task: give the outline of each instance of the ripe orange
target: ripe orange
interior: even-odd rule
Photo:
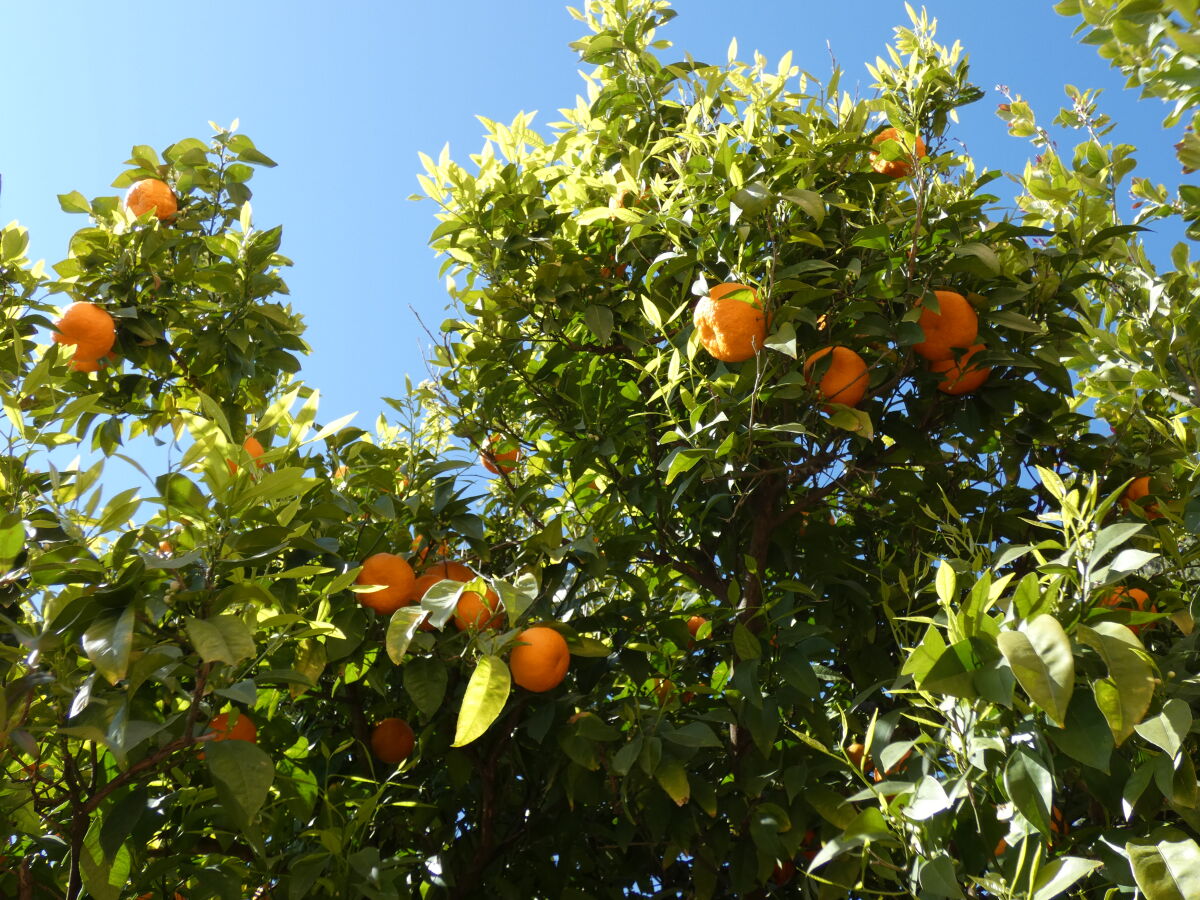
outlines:
[[[866,753],[865,745],[859,742],[854,742],[847,747],[846,752],[848,758],[853,766],[861,771],[864,769],[864,763],[869,763],[869,757]]]
[[[477,574],[462,562],[439,562],[424,571],[424,575],[436,575],[439,580],[447,579],[464,583],[473,580]]]
[[[260,469],[265,467],[266,463],[259,460],[265,451],[263,446],[257,438],[252,435],[245,438],[243,448],[247,454],[252,459],[256,461],[256,467]],[[235,475],[239,468],[239,465],[231,459],[227,459],[226,462],[231,475]]]
[[[480,461],[486,470],[494,474],[508,473],[514,470],[521,455],[520,447],[498,435],[491,435],[488,440],[488,447],[481,452]],[[489,449],[499,443],[504,449],[497,451]]]
[[[70,304],[55,325],[54,343],[75,345],[75,367],[77,371],[96,371],[88,365],[96,364],[100,358],[107,355],[115,343],[116,333],[114,320],[108,312],[90,302],[82,301]]]
[[[1098,605],[1114,609],[1135,609],[1142,612],[1157,612],[1157,608],[1149,602],[1150,598],[1147,592],[1138,588],[1128,588],[1121,586],[1115,589],[1100,600]],[[1135,624],[1128,626],[1134,634],[1139,634],[1146,625],[1142,624]]]
[[[461,594],[455,609],[454,620],[456,628],[460,631],[471,629],[480,630],[497,630],[503,627],[505,620],[505,613],[499,609],[499,598],[496,592],[488,588],[484,599],[476,591],[465,591]]]
[[[514,682],[532,692],[548,691],[561,683],[569,667],[570,655],[566,640],[554,629],[543,626],[536,626],[523,630],[517,639],[518,643],[510,654],[509,665]]]
[[[940,290],[934,292],[939,308],[938,313],[924,307],[918,323],[926,336],[924,341],[913,345],[914,352],[930,361],[953,359],[953,349],[966,349],[974,343],[978,334],[978,317],[971,303],[960,294],[950,291]],[[921,308],[922,302],[918,301],[917,306]]]
[[[895,774],[907,761],[910,757],[912,752],[911,747],[900,759],[884,772],[880,767],[876,766],[872,772],[872,776],[875,783],[880,783],[888,776]]]
[[[915,140],[915,153],[890,160],[882,157],[878,151],[871,151],[871,165],[875,171],[893,178],[907,177],[912,174],[914,158],[919,159],[926,156],[926,145],[918,134]],[[895,128],[890,127],[883,130],[871,142],[876,145],[888,140],[898,141],[908,152],[912,146],[912,142],[904,135]]]
[[[1123,509],[1128,510],[1130,506],[1152,493],[1151,476],[1140,476],[1132,481],[1126,489],[1119,501]],[[1159,518],[1163,515],[1156,503],[1151,503],[1144,506],[1144,511],[1149,519]]]
[[[167,184],[160,180],[151,178],[137,181],[129,188],[124,201],[125,205],[134,215],[139,217],[153,209],[156,217],[160,220],[170,218],[177,212],[178,204],[176,197]]]
[[[257,731],[255,724],[246,713],[239,713],[235,722],[230,726],[230,713],[220,713],[212,718],[209,724],[209,730],[217,735],[210,740],[216,741],[231,740],[241,740],[256,743]]]
[[[660,703],[666,703],[673,691],[674,685],[670,679],[655,679],[653,690]]]
[[[370,740],[372,751],[379,760],[388,765],[396,765],[408,758],[415,746],[414,732],[405,720],[394,717],[382,719],[373,729]]]
[[[710,355],[725,362],[741,362],[750,358],[763,348],[766,335],[766,318],[755,290],[747,285],[729,282],[714,286],[706,297],[700,299],[694,311],[693,321],[701,344]],[[745,296],[730,296],[743,291]]]
[[[707,619],[698,615],[696,615],[689,618],[687,625],[689,631],[692,637],[694,638],[702,626],[707,623]]]
[[[977,390],[990,376],[991,368],[986,366],[972,366],[969,361],[977,352],[984,349],[984,344],[975,344],[957,362],[953,359],[946,359],[930,363],[929,367],[931,371],[942,373],[946,376],[937,386],[939,391],[949,395],[962,395]]]
[[[783,886],[790,882],[794,875],[796,870],[795,863],[791,860],[786,860],[781,863],[777,863],[772,874],[772,880],[778,886]]]
[[[432,542],[430,542],[422,535],[417,535],[413,540],[411,546],[412,552],[417,555],[417,560],[419,564],[423,564],[434,549]],[[447,556],[450,551],[449,545],[446,541],[442,541],[436,549],[435,558],[441,558]]]
[[[824,400],[856,407],[865,396],[869,383],[867,363],[855,351],[843,346],[837,345],[823,348],[810,355],[804,365],[803,370],[811,385],[812,381],[811,373],[813,368],[821,359],[832,354],[832,357],[816,388]]]
[[[369,593],[362,593],[358,595],[360,603],[375,610],[379,614],[390,614],[411,602],[411,594],[416,579],[411,566],[402,557],[386,552],[380,552],[369,557],[364,561],[362,570],[356,578],[356,583],[362,585],[383,585],[382,589]]]

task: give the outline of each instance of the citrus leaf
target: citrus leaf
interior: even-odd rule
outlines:
[[[997,638],[998,647],[1012,669],[1017,680],[1033,702],[1043,709],[1052,721],[1060,727],[1064,725],[1067,710],[1074,687],[1074,659],[1069,639],[1059,622],[1051,615],[1043,614],[1026,623],[1023,631],[1003,631]]]
[[[1066,891],[1078,881],[1103,864],[1102,862],[1078,857],[1065,856],[1051,860],[1039,869],[1031,900],[1052,900]]]
[[[117,616],[104,618],[91,625],[83,635],[82,642],[84,651],[97,670],[113,685],[125,678],[129,666],[135,613],[134,607],[130,606]]]
[[[942,560],[939,564],[935,580],[935,587],[938,598],[945,604],[950,604],[956,597],[956,573],[948,561]]]
[[[680,762],[669,757],[662,760],[655,771],[655,778],[660,785],[678,806],[684,806],[690,798],[690,788],[686,771]]]
[[[481,658],[467,686],[459,714],[453,746],[458,747],[466,745],[481,736],[501,713],[511,690],[511,676],[506,663],[498,656],[489,655]]]
[[[248,829],[265,801],[274,777],[274,764],[270,756],[255,744],[244,740],[228,740],[209,743],[205,750],[205,758],[222,805],[244,829]]]
[[[1155,668],[1146,658],[1144,648],[1127,626],[1112,622],[1103,622],[1092,626],[1079,625],[1077,632],[1080,639],[1095,649],[1107,667],[1109,677],[1093,682],[1093,691],[1097,704],[1108,723],[1117,747],[1129,737],[1146,712],[1153,697],[1155,685]]]
[[[396,610],[390,618],[385,638],[385,645],[388,656],[397,666],[402,663],[410,643],[428,612],[423,607],[409,605]]]
[[[448,682],[448,675],[445,665],[439,660],[432,657],[418,657],[408,662],[403,668],[403,681],[404,687],[418,709],[428,720],[442,706]]]
[[[1051,802],[1053,790],[1053,779],[1044,761],[1023,746],[1017,746],[1007,763],[1003,777],[1005,789],[1017,809],[1044,834],[1048,834],[1050,830]]]
[[[1200,848],[1195,841],[1176,829],[1165,828],[1156,833],[1157,844],[1129,843],[1125,845],[1137,884],[1148,900],[1192,900],[1200,895]]]
[[[103,850],[100,837],[103,825],[101,818],[97,817],[92,820],[84,839],[79,858],[80,877],[89,895],[97,900],[118,900],[126,890],[131,869],[131,858],[128,849],[122,843],[110,858]]]
[[[255,655],[255,645],[253,637],[245,623],[238,616],[218,615],[204,620],[188,617],[185,622],[189,638],[203,662],[222,662],[232,665]]]
[[[1178,698],[1172,698],[1165,703],[1159,715],[1144,721],[1135,726],[1135,730],[1141,737],[1163,750],[1173,759],[1179,751],[1185,737],[1192,727],[1193,717],[1188,703]]]

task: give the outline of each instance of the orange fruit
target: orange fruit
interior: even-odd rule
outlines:
[[[454,614],[454,622],[457,629],[461,631],[470,629],[481,630],[497,630],[503,627],[505,620],[505,613],[499,609],[499,598],[497,593],[489,588],[484,598],[476,591],[464,591],[460,596]]]
[[[569,667],[570,655],[566,640],[554,629],[543,626],[534,626],[521,632],[517,639],[518,643],[511,652],[509,664],[513,679],[520,686],[534,692],[545,692],[559,685],[564,678]]]
[[[1121,586],[1113,590],[1099,601],[1100,606],[1113,609],[1135,609],[1142,612],[1157,612],[1157,608],[1149,602],[1150,598],[1147,592],[1138,588],[1128,588]],[[1130,630],[1135,634],[1139,634],[1146,624],[1134,624],[1129,626]]]
[[[655,680],[653,690],[660,703],[666,703],[673,690],[674,686],[672,680],[659,678]]]
[[[425,570],[424,575],[437,575],[439,580],[446,579],[465,583],[477,577],[474,571],[461,562],[439,562]]]
[[[480,461],[486,470],[494,474],[508,473],[514,470],[521,455],[519,446],[513,445],[506,449],[497,452],[489,448],[499,443],[503,446],[512,442],[505,441],[500,435],[491,435],[488,440],[488,447],[481,452]]]
[[[408,758],[414,748],[415,742],[414,732],[406,721],[400,718],[390,717],[382,720],[373,728],[370,739],[372,751],[379,760],[388,765],[396,765]]]
[[[923,307],[918,323],[925,335],[925,341],[913,345],[914,352],[930,361],[953,359],[953,349],[966,349],[974,343],[978,334],[978,316],[970,302],[962,295],[951,291],[939,290],[934,292],[939,308],[938,312]],[[918,301],[917,306],[922,308],[922,302]]]
[[[868,367],[860,355],[847,347],[836,345],[823,348],[810,355],[802,368],[807,379],[812,383],[811,371],[822,358],[833,355],[816,389],[824,400],[856,407],[865,396],[869,384]]]
[[[854,742],[847,747],[846,752],[848,758],[853,766],[860,771],[864,769],[864,762],[869,762],[869,758],[866,752],[865,745],[859,742]]]
[[[358,595],[360,603],[375,610],[379,614],[390,614],[411,602],[411,596],[416,577],[407,561],[397,555],[385,552],[381,552],[368,557],[356,579],[356,583],[362,585],[383,585],[382,589],[369,593],[362,593]]]
[[[907,761],[910,757],[912,752],[911,747],[899,760],[884,772],[877,766],[873,769],[872,776],[875,783],[879,783],[883,781],[885,777],[896,773]]]
[[[795,863],[791,860],[786,860],[781,863],[777,863],[772,874],[772,880],[778,886],[786,885],[794,876],[796,869]]]
[[[693,321],[701,344],[710,355],[723,362],[741,362],[750,358],[763,348],[766,335],[766,318],[755,290],[750,286],[730,282],[714,286],[706,297],[701,297],[694,311]],[[743,292],[743,296],[731,296]]]
[[[177,212],[178,204],[176,196],[165,182],[153,178],[136,181],[128,190],[124,201],[125,205],[134,215],[139,217],[153,209],[155,217],[161,220],[170,218]]]
[[[936,385],[940,392],[950,395],[960,395],[973,392],[986,382],[991,372],[991,368],[986,366],[971,366],[970,359],[978,352],[984,349],[984,344],[975,344],[959,360],[945,359],[930,363],[929,367],[931,371],[944,374],[946,377]]]
[[[423,535],[417,535],[413,540],[411,546],[412,552],[417,555],[417,559],[418,563],[424,563],[434,548],[433,544],[426,539]],[[443,540],[440,545],[436,548],[435,558],[439,558],[447,556],[450,551],[449,544]]]
[[[689,631],[692,637],[694,638],[702,626],[707,623],[707,619],[698,615],[696,615],[689,618],[687,625]]]
[[[116,337],[115,323],[111,315],[93,303],[81,301],[70,304],[56,323],[53,338],[54,343],[75,345],[76,371],[95,371],[98,367],[98,360],[107,355],[114,345]],[[90,369],[89,365],[97,365]]]
[[[1141,476],[1134,479],[1125,490],[1119,501],[1123,509],[1128,510],[1130,506],[1136,503],[1152,493],[1151,476]],[[1144,511],[1149,519],[1160,518],[1162,514],[1155,502],[1145,505]]]
[[[221,713],[211,718],[208,731],[217,733],[211,741],[238,740],[256,743],[257,735],[257,730],[254,723],[246,713],[239,713],[235,722],[230,724],[231,713]]]
[[[918,159],[926,156],[926,145],[918,134],[915,139],[915,153],[889,160],[882,157],[878,151],[871,151],[871,165],[875,171],[893,178],[907,177],[912,174],[914,158]],[[871,142],[876,145],[888,140],[898,141],[907,151],[911,151],[911,143],[909,139],[895,128],[889,127],[882,130]]]
[[[260,469],[264,468],[267,464],[259,460],[265,451],[263,446],[257,438],[252,435],[245,438],[243,445],[244,450],[250,458],[256,461],[256,467]],[[235,475],[239,468],[239,465],[231,459],[227,459],[226,462],[231,475]]]

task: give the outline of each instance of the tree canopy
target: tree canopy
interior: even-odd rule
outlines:
[[[0,341],[6,452],[0,463],[0,894],[23,898],[590,897],[1037,898],[1144,894],[1150,900],[1200,897],[1195,559],[1200,274],[1185,241],[1157,266],[1138,235],[1159,222],[1195,235],[1196,188],[1136,178],[1136,147],[1114,143],[1097,94],[1072,88],[1054,124],[1078,131],[1079,145],[1061,149],[1018,95],[996,111],[1036,154],[1012,184],[978,166],[953,139],[959,107],[981,100],[962,47],[939,44],[934,21],[916,11],[869,70],[875,94],[862,99],[784,59],[702,61],[675,52],[661,34],[675,12],[662,0],[588,0],[576,49],[589,70],[586,95],[542,131],[524,113],[508,124],[485,120],[485,148],[467,161],[425,158],[420,183],[439,220],[430,238],[450,287],[449,316],[432,335],[435,378],[405,388],[372,432],[320,416],[318,392],[298,379],[304,326],[287,303],[281,228],[256,225],[249,182],[273,161],[233,127],[157,150],[137,145],[114,187],[159,179],[179,198],[176,214],[136,213],[117,197],[60,196],[64,210],[89,217],[52,273],[26,261],[27,233],[14,222],[0,235]],[[1192,108],[1196,14],[1182,2],[1067,0],[1058,7],[1151,97],[1175,101],[1166,128]],[[117,342],[95,360],[65,339],[56,306],[90,302],[113,317]],[[745,354],[714,353],[708,327],[746,333]],[[118,465],[138,471],[142,486],[111,490]],[[866,390],[861,400],[830,386],[844,376]],[[952,317],[968,337],[938,343]],[[1189,131],[1178,149],[1186,173],[1193,165]]]

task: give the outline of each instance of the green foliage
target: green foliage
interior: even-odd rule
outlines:
[[[1043,153],[1025,170],[1017,219],[995,219],[991,180],[949,140],[957,108],[978,98],[962,48],[938,45],[935,23],[918,13],[871,69],[878,95],[860,100],[782,60],[670,61],[658,31],[674,13],[660,0],[595,0],[575,14],[591,32],[573,45],[590,67],[587,96],[542,135],[524,113],[508,125],[484,120],[488,143],[469,163],[425,158],[421,185],[440,210],[432,239],[453,286],[433,383],[410,385],[373,432],[319,419],[318,393],[293,378],[304,344],[281,277],[280,230],[254,227],[247,180],[271,161],[232,128],[164,150],[138,146],[115,186],[160,176],[181,198],[175,220],[136,222],[115,199],[63,195],[63,209],[91,216],[53,276],[29,265],[18,225],[0,232],[4,454],[0,466],[0,816],[3,896],[370,897],[926,897],[1193,896],[1197,856],[1195,560],[1196,269],[1181,248],[1173,272],[1158,274],[1115,206],[1134,148],[1109,146],[1095,94],[1078,90],[1057,123],[1088,133],[1073,155],[1060,157],[1019,97],[1000,112]],[[911,348],[924,340],[917,303],[946,287],[971,298],[992,376],[976,393],[949,397]],[[725,280],[754,286],[771,323],[764,348],[745,363],[718,363],[700,346],[690,315],[698,296]],[[118,361],[96,373],[73,372],[49,338],[53,299],[93,300],[118,319]],[[564,685],[539,694],[514,686],[506,659],[521,629],[537,622],[559,629],[573,655]],[[830,343],[852,347],[869,363],[870,392],[858,409],[818,402],[802,365]],[[386,617],[361,605],[360,562],[381,550],[402,555],[436,583]],[[899,141],[872,142],[885,123],[920,136],[930,150],[907,179],[875,172],[871,153],[897,158]],[[394,715],[412,724],[417,744],[397,769],[370,752],[374,723]],[[459,631],[451,622],[461,596],[493,590],[506,614],[497,629]],[[257,740],[220,739],[208,723],[223,712]],[[125,459],[150,486],[110,491]],[[1153,475],[1151,497],[1128,503],[1122,492],[1138,476]],[[468,560],[471,581],[452,581],[442,561]],[[1165,199],[1138,219],[1175,213]]]

